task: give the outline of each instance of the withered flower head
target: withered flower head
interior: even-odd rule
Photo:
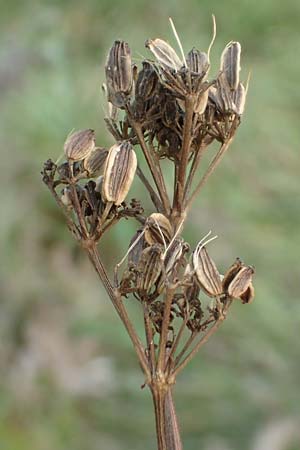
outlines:
[[[214,262],[208,254],[206,249],[204,246],[198,245],[195,250],[193,254],[193,268],[195,271],[196,276],[201,288],[211,297],[215,297],[221,295],[223,292],[221,277]]]
[[[157,61],[162,67],[162,69],[179,71],[182,68],[183,64],[174,49],[166,42],[159,38],[154,39],[150,39],[146,41],[145,45],[152,53],[155,57]]]
[[[240,42],[229,42],[226,46],[221,56],[221,63],[220,68],[221,72],[225,74],[228,83],[231,90],[236,90],[238,86],[239,82],[240,63],[241,47]]]
[[[108,150],[104,148],[100,147],[96,147],[84,160],[83,163],[83,167],[86,171],[90,177],[94,177],[98,176],[103,168],[104,165],[108,154]]]
[[[112,202],[119,206],[123,202],[130,188],[133,181],[137,165],[137,158],[132,146],[129,141],[123,141],[122,143],[113,145],[110,149],[105,164],[102,188],[103,199],[107,202]]]
[[[71,134],[66,140],[64,146],[64,151],[66,156],[68,160],[73,162],[82,160],[87,157],[90,153],[95,147],[95,134],[94,130],[90,129],[85,129],[87,130],[78,131]]]
[[[169,243],[172,237],[173,231],[171,223],[167,217],[160,213],[153,213],[146,219],[145,230],[145,239],[148,244],[153,244],[158,243],[162,245]]]
[[[131,52],[128,44],[123,41],[116,40],[110,50],[107,59],[105,68],[108,96],[108,101],[117,107],[124,107],[124,96],[128,95],[131,93],[133,82],[133,77],[131,56]]]

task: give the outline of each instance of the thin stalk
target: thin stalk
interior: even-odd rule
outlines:
[[[159,345],[159,350],[157,366],[157,372],[159,375],[164,373],[164,371],[166,360],[166,347],[168,335],[170,320],[171,308],[175,289],[167,287],[166,290],[164,307],[164,311],[162,325],[160,338]]]
[[[176,182],[176,189],[174,195],[173,203],[173,207],[181,216],[183,206],[182,202],[183,202],[184,189],[186,173],[191,142],[192,134],[193,113],[194,101],[194,95],[187,95],[185,99],[185,119],[184,124],[182,146],[180,156],[180,163],[178,171],[178,176]]]
[[[200,340],[185,358],[175,369],[172,374],[175,378],[186,366],[194,357],[200,349],[217,330],[226,317],[222,316],[216,322],[209,330],[208,332],[204,334]]]
[[[163,212],[163,206],[157,194],[152,187],[147,178],[143,172],[139,165],[138,164],[136,172],[138,176],[148,191],[152,201],[158,212]]]
[[[182,446],[179,428],[173,400],[171,388],[168,386],[163,386],[153,385],[151,389],[154,407],[158,450],[182,450]]]
[[[205,145],[201,145],[201,143],[199,147],[197,150],[195,155],[194,156],[191,167],[185,186],[183,203],[185,204],[190,192],[191,186],[196,172],[198,168],[203,155],[205,150],[207,146]]]
[[[141,366],[147,378],[147,382],[149,382],[151,375],[148,365],[143,346],[133,326],[129,317],[119,294],[113,287],[108,277],[105,269],[103,265],[98,252],[94,245],[89,246],[84,246],[94,267],[106,290],[115,308],[127,331],[132,342],[138,357]]]
[[[161,172],[159,162],[154,163],[152,157],[146,144],[140,124],[137,124],[131,117],[131,125],[134,130],[139,141],[139,143],[142,149],[147,163],[160,196],[163,205],[166,213],[168,214],[170,210],[170,204],[165,184],[164,179]]]
[[[169,368],[172,367],[173,359],[181,339],[181,338],[186,326],[188,318],[188,315],[186,314],[183,321],[182,322],[172,346],[171,350],[168,356],[166,367],[166,369],[167,369],[169,365]]]
[[[148,305],[144,305],[144,319],[146,338],[148,351],[149,353],[149,361],[151,373],[152,377],[154,374],[156,362],[155,351],[153,337],[153,333],[152,324],[150,320],[149,313]]]

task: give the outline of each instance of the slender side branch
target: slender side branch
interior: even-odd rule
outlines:
[[[216,322],[209,330],[200,340],[186,357],[175,369],[173,372],[173,376],[176,377],[186,366],[194,357],[196,354],[200,349],[217,330],[220,326],[224,319],[224,317],[219,319]]]
[[[138,164],[136,172],[138,176],[148,191],[150,195],[152,201],[158,212],[163,212],[163,206],[157,194],[152,187],[142,170]]]
[[[98,252],[94,245],[90,246],[85,246],[85,250],[86,250],[92,263],[104,286],[112,302],[128,333],[132,342],[138,357],[141,366],[147,378],[147,383],[149,383],[151,376],[144,350],[144,348],[132,324],[122,301],[120,295],[117,290],[114,289],[110,281],[107,276],[106,271],[103,265]]]
[[[167,287],[166,290],[163,319],[161,332],[159,344],[159,351],[157,367],[157,372],[163,374],[166,361],[166,346],[170,321],[170,318],[172,302],[175,290],[174,288]]]
[[[173,204],[173,208],[180,214],[182,213],[183,203],[184,187],[186,174],[186,170],[188,163],[188,158],[190,150],[191,141],[192,135],[193,111],[194,103],[194,97],[191,93],[190,95],[186,96],[185,103],[185,119],[184,124],[182,145],[180,157],[180,163],[178,171],[178,178],[176,181],[176,189],[174,195]]]
[[[142,130],[141,125],[136,123],[130,116],[130,120],[144,154],[146,161],[151,172],[153,178],[161,199],[165,211],[168,216],[170,209],[170,204],[165,184],[161,171],[157,169],[160,168],[159,163],[155,164],[150,153],[146,144]]]

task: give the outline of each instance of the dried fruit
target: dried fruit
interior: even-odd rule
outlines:
[[[195,271],[197,279],[201,287],[209,296],[214,297],[221,295],[223,293],[223,289],[220,275],[214,262],[208,254],[204,246],[197,246],[193,254],[193,267]]]
[[[149,291],[153,287],[155,283],[158,279],[161,273],[162,267],[163,262],[161,257],[163,250],[162,245],[156,244],[146,248],[142,251],[137,270],[139,274],[138,276],[137,285],[138,290],[145,292]]]
[[[108,155],[108,150],[104,148],[100,147],[97,147],[84,159],[83,163],[83,167],[86,171],[87,172],[89,177],[95,177],[99,175],[105,163],[107,155]]]
[[[79,131],[73,133],[69,136],[65,142],[64,147],[64,151],[67,158],[70,162],[80,161],[87,157],[95,147],[95,134],[94,130],[90,129]]]
[[[248,289],[251,284],[254,271],[254,268],[250,266],[243,266],[237,273],[233,279],[230,283],[228,287],[228,295],[231,297],[236,298],[240,298]]]
[[[222,73],[226,76],[226,79],[231,90],[236,90],[238,86],[239,82],[240,63],[241,47],[240,42],[229,42],[226,46],[221,56],[221,62],[220,69]]]
[[[132,146],[129,141],[125,141],[120,144],[116,144],[111,147],[108,154],[105,165],[102,188],[102,193],[103,197],[106,202],[112,202],[117,205],[120,205],[125,199],[133,181],[137,165],[137,158]]]
[[[162,245],[168,244],[172,237],[173,231],[172,226],[170,222],[167,217],[160,213],[153,213],[146,219],[145,230],[145,239],[148,244],[153,244],[158,243]]]
[[[146,41],[145,45],[153,54],[157,60],[160,65],[165,69],[170,70],[170,69],[178,71],[182,68],[183,64],[175,51],[168,43],[161,39],[158,38],[154,39],[150,39]]]
[[[193,75],[197,75],[203,78],[206,76],[209,70],[210,64],[208,57],[208,56],[205,52],[201,52],[194,48],[187,54],[186,61],[188,67]]]
[[[115,106],[120,108],[124,106],[124,98],[131,93],[133,82],[133,77],[131,56],[131,52],[128,44],[123,41],[116,40],[110,50],[107,59],[105,70],[107,85],[108,102],[109,101]]]

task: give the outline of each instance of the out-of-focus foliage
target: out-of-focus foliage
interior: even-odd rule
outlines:
[[[0,1],[0,82],[1,210],[0,233],[1,244],[0,363],[0,450],[98,450],[153,449],[155,445],[153,420],[149,392],[138,389],[143,380],[128,340],[84,255],[77,249],[52,199],[41,182],[39,172],[43,161],[49,157],[59,158],[66,135],[73,129],[95,128],[99,145],[108,145],[112,142],[104,127],[100,90],[106,53],[115,37],[130,42],[137,62],[145,55],[144,40],[159,36],[176,45],[168,24],[168,16],[172,15],[186,51],[194,45],[206,50],[211,36],[211,12],[216,15],[218,26],[217,40],[212,52],[213,68],[218,71],[218,58],[225,43],[233,39],[241,42],[244,79],[250,70],[252,74],[245,116],[231,150],[197,201],[186,232],[194,243],[210,229],[219,235],[218,246],[212,247],[215,259],[224,268],[238,255],[256,266],[256,300],[251,306],[236,305],[223,327],[177,381],[176,397],[186,450],[296,450],[300,448],[300,393],[299,389],[300,369],[299,232],[300,226],[299,171],[300,64],[297,51],[300,47],[300,3],[295,0],[228,1],[194,0],[180,1],[108,0]],[[133,232],[133,225],[121,224],[102,245],[103,258],[112,266]],[[137,320],[139,309],[132,309]]]

